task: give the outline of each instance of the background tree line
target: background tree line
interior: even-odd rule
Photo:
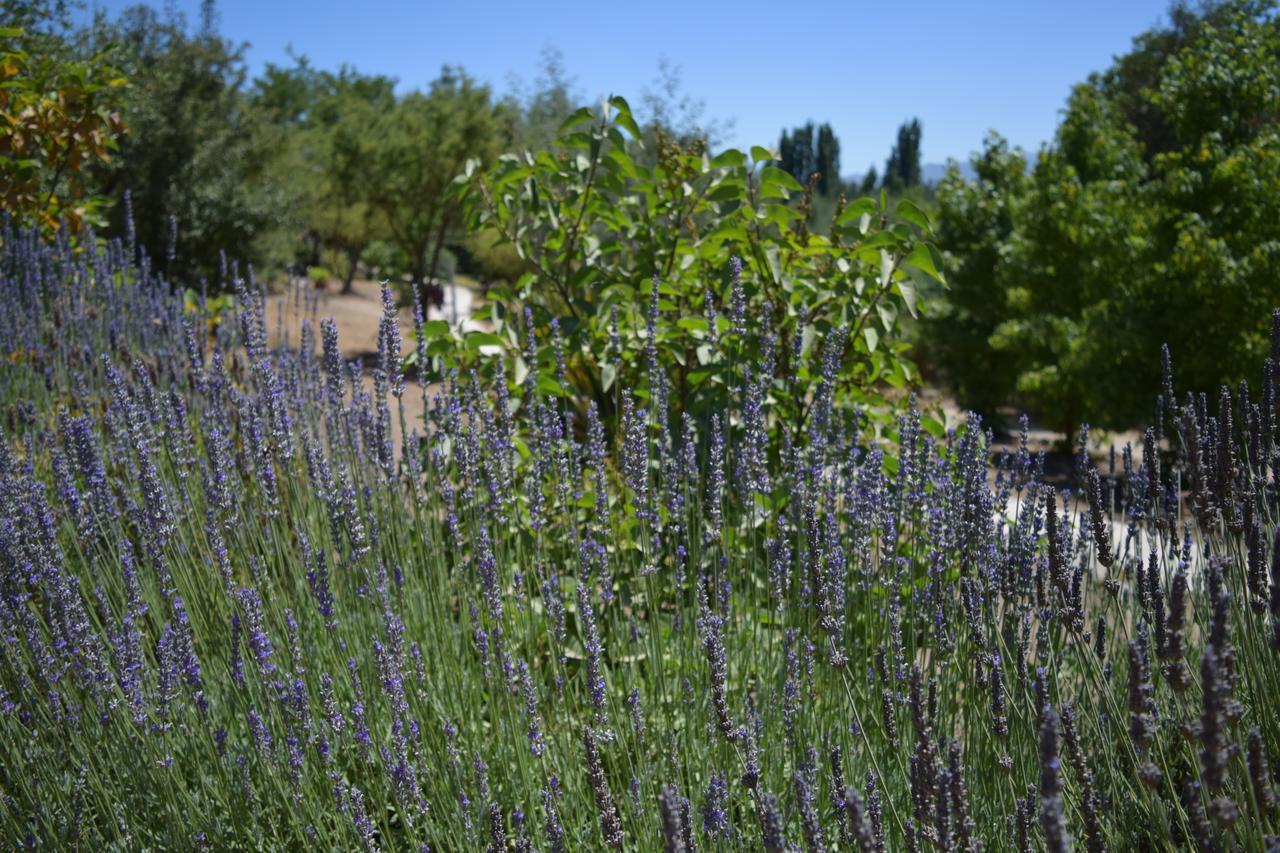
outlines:
[[[1219,374],[1242,380],[1264,346],[1267,332],[1255,320],[1279,302],[1280,210],[1280,40],[1274,2],[1231,0],[1172,8],[1167,22],[1137,37],[1130,51],[1073,89],[1054,139],[1033,155],[1011,147],[994,131],[963,171],[957,163],[936,187],[924,181],[919,119],[902,124],[883,167],[847,180],[841,174],[840,143],[829,124],[807,123],[782,132],[776,151],[751,151],[752,169],[777,168],[803,188],[770,214],[797,245],[848,226],[858,198],[882,193],[935,220],[951,289],[925,283],[922,323],[886,322],[883,335],[911,335],[917,358],[966,405],[996,417],[1008,405],[1029,407],[1063,430],[1082,420],[1118,428],[1146,418],[1146,402],[1127,393],[1159,378],[1149,354],[1167,341],[1184,377],[1204,392]],[[453,183],[471,159],[481,175],[505,152],[524,150],[549,176],[579,154],[561,126],[583,106],[554,51],[547,55],[541,78],[522,93],[501,95],[453,67],[418,89],[350,68],[316,69],[303,57],[250,76],[241,47],[220,34],[211,1],[195,23],[144,6],[79,23],[73,3],[35,0],[10,4],[1,65],[0,107],[9,118],[0,140],[0,185],[8,213],[55,227],[84,222],[149,250],[173,280],[223,286],[228,249],[263,275],[288,267],[334,277],[348,286],[360,273],[424,284],[463,268],[479,278],[515,284],[534,272],[533,255],[567,244],[569,223],[551,222],[542,245],[523,248]],[[719,127],[680,89],[678,69],[664,64],[653,89],[640,99],[625,182],[676,180],[683,169],[716,186]],[[568,185],[571,199],[591,184],[585,172]],[[666,214],[642,204],[627,215],[654,218]]]
[[[925,183],[921,160],[922,125],[917,117],[900,125],[882,174],[872,165],[860,176],[846,180],[841,173],[840,142],[829,123],[816,124],[811,120],[800,126],[782,132],[778,147],[778,165],[804,185],[812,184],[810,207],[812,225],[824,230],[841,199],[870,196],[880,189],[895,197],[907,197],[918,203],[930,204],[934,188]]]
[[[504,150],[550,146],[562,121],[582,104],[555,50],[545,50],[541,76],[522,92],[499,95],[458,67],[447,67],[421,88],[345,66],[335,70],[317,69],[301,54],[289,65],[269,65],[254,78],[245,64],[244,48],[219,33],[215,3],[205,0],[198,21],[140,4],[112,18],[100,12],[85,23],[82,6],[60,0],[17,0],[11,11],[5,74],[39,91],[82,97],[93,91],[104,132],[101,152],[70,145],[83,166],[72,176],[54,153],[23,159],[27,172],[3,176],[8,208],[19,216],[35,203],[19,204],[19,195],[90,200],[89,206],[48,205],[41,217],[51,229],[69,215],[76,230],[83,215],[105,235],[124,235],[131,220],[130,242],[160,256],[173,278],[224,286],[225,251],[264,274],[287,267],[331,274],[349,288],[358,271],[420,283],[451,275],[459,260],[479,277],[513,279],[526,267],[491,231],[466,232],[451,184],[470,157],[486,165]],[[659,127],[676,138],[714,138],[721,126],[703,117],[703,104],[682,92],[678,68],[664,62],[638,113],[651,137]],[[72,73],[86,78],[85,86],[67,89]],[[22,138],[7,133],[5,140],[21,146]]]
[[[555,142],[560,123],[582,105],[555,51],[545,52],[542,75],[524,93],[499,95],[458,68],[447,67],[423,88],[405,88],[397,80],[348,67],[317,69],[301,54],[287,66],[269,65],[255,78],[246,67],[243,47],[219,33],[215,3],[206,0],[195,23],[176,12],[138,4],[111,18],[101,11],[85,23],[82,8],[62,0],[20,0],[13,5],[10,41],[51,68],[93,68],[104,129],[102,155],[83,157],[76,176],[50,162],[42,177],[88,206],[52,206],[43,215],[50,228],[69,215],[74,229],[83,214],[105,235],[124,235],[131,221],[130,241],[154,253],[172,278],[224,287],[228,251],[263,275],[287,266],[337,278],[347,289],[361,270],[420,283],[452,274],[458,261],[480,278],[515,280],[528,266],[492,229],[467,230],[449,186],[469,157],[487,166],[504,150],[547,148]],[[663,144],[714,146],[727,127],[705,116],[705,105],[683,92],[678,68],[663,60],[653,87],[640,98],[641,165],[654,165]],[[811,221],[825,231],[840,195],[864,195],[881,185],[873,167],[860,186],[847,186],[839,175],[839,143],[829,126],[810,123],[782,136],[778,165],[803,183],[818,175]],[[919,122],[903,126],[882,184],[896,193],[919,186]],[[34,85],[48,89],[56,82],[47,72]],[[26,185],[38,195],[38,180]]]
[[[1274,2],[1234,1],[1203,5],[1175,4],[1166,23],[1135,38],[1131,51],[1072,90],[1054,140],[1032,157],[993,133],[970,163],[977,179],[967,180],[954,166],[939,186],[935,213],[951,288],[932,308],[916,343],[962,402],[989,413],[1010,402],[1033,408],[1063,432],[1083,420],[1102,427],[1127,427],[1151,417],[1150,401],[1131,389],[1157,386],[1162,366],[1150,356],[1167,342],[1181,377],[1216,401],[1220,377],[1260,382],[1251,369],[1267,352],[1271,311],[1280,301],[1280,25]]]
[[[936,187],[924,184],[920,159],[921,125],[917,119],[902,124],[881,176],[872,168],[860,179],[840,180],[840,145],[829,124],[808,123],[781,134],[779,165],[803,183],[812,182],[815,226],[845,197],[882,191],[915,199],[935,218],[951,289],[931,294],[926,322],[912,330],[916,357],[964,405],[1000,420],[1001,410],[1030,408],[1063,433],[1082,421],[1119,429],[1149,418],[1150,401],[1133,396],[1132,387],[1154,387],[1162,367],[1149,356],[1165,342],[1193,387],[1216,396],[1216,376],[1244,380],[1266,346],[1270,331],[1262,320],[1280,300],[1276,261],[1280,246],[1280,26],[1273,1],[1231,0],[1198,4],[1174,3],[1165,23],[1135,37],[1131,50],[1072,90],[1054,139],[1033,156],[1013,148],[994,130],[965,169],[955,162]]]

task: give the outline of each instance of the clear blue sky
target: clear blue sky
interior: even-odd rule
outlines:
[[[288,64],[289,47],[323,69],[347,63],[362,71],[395,76],[403,89],[426,85],[445,63],[460,65],[501,92],[510,91],[513,78],[529,84],[537,77],[541,54],[548,45],[560,49],[566,70],[583,96],[623,93],[635,106],[654,82],[661,57],[680,68],[684,92],[705,103],[707,117],[734,121],[725,143],[776,145],[781,129],[811,120],[831,122],[842,145],[842,172],[859,173],[873,163],[881,170],[900,122],[917,115],[923,123],[923,161],[963,158],[979,147],[987,129],[996,129],[1016,144],[1033,151],[1051,137],[1071,86],[1127,50],[1134,36],[1164,19],[1169,0],[1020,0],[890,2],[880,1],[747,3],[651,0],[630,3],[500,2],[465,0],[447,2],[300,0],[222,0],[218,6],[221,33],[249,45],[246,57],[255,73],[266,63]],[[195,26],[200,0],[172,0]],[[114,14],[131,3],[113,0],[89,0],[91,6]]]

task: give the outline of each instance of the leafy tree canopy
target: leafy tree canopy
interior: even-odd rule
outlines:
[[[1133,51],[1074,89],[1053,143],[1040,152],[1029,175],[1024,170],[1025,157],[994,135],[973,162],[978,179],[966,183],[954,169],[938,190],[940,242],[951,258],[953,292],[922,337],[925,348],[969,404],[986,409],[1019,396],[1064,430],[1083,419],[1108,427],[1128,427],[1148,414],[1150,402],[1131,395],[1132,387],[1155,387],[1161,367],[1151,356],[1165,341],[1193,387],[1213,394],[1220,377],[1243,381],[1266,345],[1265,317],[1280,300],[1280,282],[1274,274],[1280,254],[1280,30],[1274,4],[1228,1],[1194,13],[1177,6],[1168,25],[1136,38]]]
[[[28,32],[18,27],[0,27],[0,200],[18,224],[34,225],[51,232],[65,223],[75,232],[85,223],[98,224],[105,201],[94,194],[89,172],[95,166],[109,163],[125,128],[117,109],[126,81],[100,52],[81,62],[68,55],[57,35]],[[33,19],[33,14],[14,14],[17,20]]]

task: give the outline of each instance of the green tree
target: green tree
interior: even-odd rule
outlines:
[[[334,72],[315,71],[303,57],[291,69],[270,65],[254,85],[253,102],[289,130],[289,152],[280,165],[289,172],[305,227],[307,262],[335,267],[343,283],[343,293],[350,292],[360,263],[370,243],[381,237],[384,229],[371,201],[374,195],[369,178],[368,159],[372,149],[368,131],[382,113],[395,108],[394,81],[390,77],[365,75],[345,66]]]
[[[1167,342],[1181,375],[1198,391],[1214,393],[1223,376],[1233,383],[1246,378],[1264,350],[1270,309],[1280,302],[1280,283],[1274,274],[1280,251],[1280,28],[1273,4],[1238,2],[1210,6],[1193,19],[1176,7],[1172,27],[1139,36],[1132,53],[1075,88],[1053,143],[1040,153],[1030,178],[993,181],[982,165],[992,148],[973,162],[980,175],[976,187],[962,187],[951,177],[939,191],[940,243],[956,259],[951,304],[927,333],[936,363],[949,366],[953,385],[973,404],[986,407],[1016,397],[1066,432],[1082,419],[1103,427],[1127,427],[1150,415],[1151,401],[1132,394],[1132,387],[1156,387],[1161,366],[1151,355]],[[993,352],[989,358],[974,357],[984,337]],[[1008,220],[998,220],[978,202],[1007,212]]]
[[[991,346],[990,340],[999,324],[1008,318],[1010,309],[999,276],[1003,269],[1003,252],[1021,215],[1021,207],[1029,191],[1030,180],[1025,155],[993,132],[985,141],[983,151],[972,159],[975,179],[966,181],[956,164],[952,164],[938,186],[936,222],[938,244],[944,247],[950,290],[946,297],[932,301],[919,342],[925,358],[968,406],[991,419],[999,407],[1009,401],[1017,384],[1016,362]]]
[[[1118,337],[1129,323],[1116,308],[1131,286],[1135,253],[1147,248],[1150,220],[1141,198],[1143,168],[1140,149],[1112,104],[1085,85],[1074,91],[1052,151],[1042,154],[1031,177],[1030,192],[1007,246],[1006,266],[998,271],[997,280],[1003,287],[1007,318],[994,330],[991,345],[1017,366],[1016,390],[1022,401],[1044,414],[1051,424],[1069,436],[1083,420],[1101,424],[1099,402],[1105,395],[1117,400],[1132,400],[1133,378],[1109,366],[1144,357],[1133,348],[1149,345],[1157,353],[1160,345]],[[1100,352],[1118,361],[1099,361]]]
[[[814,174],[818,175],[816,189],[819,195],[828,197],[839,193],[842,189],[839,174],[839,142],[829,124],[825,123],[816,127],[811,121],[789,132],[784,130],[779,143],[779,167],[790,174],[803,184],[807,184]]]
[[[801,184],[805,184],[818,169],[818,163],[814,143],[814,127],[812,122],[809,122],[789,132],[784,129],[779,142],[779,167],[791,175]]]
[[[105,200],[95,195],[89,173],[94,166],[109,163],[125,128],[117,109],[126,82],[100,53],[82,62],[70,57],[58,37],[45,34],[34,38],[21,28],[0,28],[0,199],[17,224],[34,225],[48,231],[56,230],[63,221],[76,233],[84,222],[98,220]],[[38,9],[16,18],[39,23]]]
[[[871,195],[879,184],[879,177],[875,166],[871,164],[863,177],[858,187],[857,195]]]
[[[158,253],[175,238],[173,261],[181,272],[215,278],[225,251],[243,261],[260,264],[283,258],[293,205],[274,165],[283,148],[284,134],[263,110],[255,109],[245,94],[247,75],[242,50],[217,34],[210,6],[206,6],[201,27],[191,32],[180,15],[161,18],[153,9],[141,6],[128,9],[117,21],[98,21],[96,39],[115,45],[113,56],[130,81],[121,114],[132,132],[123,139],[118,156],[99,175],[100,189],[120,202],[128,192],[132,198],[132,218],[138,244]],[[126,205],[118,202],[111,215],[112,232],[123,235],[128,229]]]
[[[922,131],[919,119],[913,119],[899,127],[897,138],[887,162],[882,185],[892,193],[900,193],[904,190],[921,185],[920,146]]]
[[[1188,0],[1178,0],[1170,6],[1167,25],[1155,27],[1135,37],[1131,51],[1117,58],[1110,68],[1091,76],[1090,83],[1114,103],[1126,123],[1132,126],[1143,147],[1143,157],[1149,164],[1157,155],[1177,149],[1179,143],[1164,111],[1152,98],[1150,94],[1158,88],[1167,62],[1194,42],[1204,24],[1227,25],[1238,10],[1255,15],[1265,14],[1266,2],[1224,2],[1220,0],[1203,0],[1193,3]]]
[[[470,158],[488,164],[506,145],[512,134],[514,116],[508,108],[494,102],[488,87],[475,82],[463,70],[445,67],[426,93],[412,92],[399,99],[395,106],[380,113],[368,129],[369,150],[365,158],[371,203],[386,225],[391,238],[408,259],[412,285],[420,288],[434,279],[443,248],[462,223],[456,198],[450,192],[451,184]]]
[[[842,187],[840,176],[840,148],[838,140],[829,124],[825,123],[819,126],[816,145],[816,155],[819,178],[816,192],[823,196],[830,196],[840,191]]]

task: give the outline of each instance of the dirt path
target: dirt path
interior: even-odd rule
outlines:
[[[316,350],[320,351],[319,322],[330,317],[336,322],[340,350],[346,360],[363,359],[365,388],[373,392],[372,369],[376,361],[378,334],[383,312],[380,284],[369,281],[355,281],[351,293],[343,295],[335,284],[320,292],[313,314],[305,300],[303,291],[292,289],[284,293],[269,295],[266,307],[269,344],[274,346],[282,340],[288,345],[298,346],[301,320],[310,318],[316,327]],[[403,398],[408,429],[421,428],[424,405],[423,395],[415,386],[407,388]],[[458,314],[467,328],[476,324],[470,317],[479,298],[470,287],[458,286]],[[401,308],[397,313],[405,353],[413,346],[413,323],[411,309]],[[452,320],[454,313],[450,300],[453,288],[445,286],[446,303],[441,310],[430,308],[428,318]],[[394,438],[398,445],[402,439],[394,396],[387,396],[393,412]]]

